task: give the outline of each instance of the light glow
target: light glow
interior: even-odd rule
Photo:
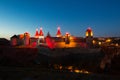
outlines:
[[[91,36],[93,36],[93,32],[91,30]]]
[[[92,41],[94,45],[96,42],[95,40]]]
[[[111,39],[107,39],[106,42],[109,42],[107,43],[111,42]]]
[[[88,32],[86,32],[86,37],[88,37]]]
[[[22,35],[21,33],[19,36],[20,39],[23,39],[24,37],[23,33]]]
[[[103,42],[98,42],[99,45],[103,44],[101,43]]]

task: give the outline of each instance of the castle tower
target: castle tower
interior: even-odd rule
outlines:
[[[85,33],[87,39],[88,36],[89,37],[93,37],[93,32],[91,28],[89,27],[86,31],[86,35]]]
[[[59,28],[58,26],[57,31],[56,37],[62,37],[60,27]]]
[[[14,46],[18,45],[18,39],[19,39],[17,35],[15,35],[11,37],[11,45]]]
[[[26,46],[30,44],[30,34],[27,32],[25,32],[24,35],[24,45]]]
[[[43,44],[45,42],[44,38],[44,34],[42,28],[40,28],[39,36],[38,41],[38,45],[41,44]]]
[[[44,36],[42,29],[41,27],[40,29],[39,35],[40,37]]]
[[[38,29],[36,29],[35,38],[39,38],[39,34]]]
[[[70,34],[67,32],[66,31],[65,38],[65,44],[69,44],[70,42]]]
[[[93,32],[91,28],[90,27],[86,30],[85,34],[86,38],[86,43],[89,48],[91,48],[93,45],[92,40],[93,42]]]
[[[52,49],[55,48],[55,43],[53,38],[52,40],[52,38],[49,32],[48,31],[46,38],[45,38],[47,46]]]

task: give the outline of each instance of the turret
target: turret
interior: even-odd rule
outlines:
[[[93,47],[93,32],[91,28],[89,27],[86,31],[85,35],[86,37],[86,43],[89,48]]]
[[[59,28],[58,26],[57,31],[56,37],[62,37],[60,27]]]
[[[39,36],[44,36],[42,29],[41,27],[40,29]]]
[[[25,32],[24,35],[24,45],[26,46],[30,45],[30,34],[27,32]]]
[[[89,27],[86,31],[86,35],[85,33],[86,37],[93,37],[93,32],[91,28]]]
[[[38,41],[38,45],[44,43],[45,42],[44,38],[44,34],[42,30],[42,28],[40,28],[39,36]]]
[[[65,44],[69,44],[70,42],[70,34],[67,32],[66,31],[65,38]]]
[[[35,38],[38,38],[39,37],[39,33],[37,28],[35,34]]]

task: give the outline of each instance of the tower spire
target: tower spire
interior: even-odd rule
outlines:
[[[58,26],[57,31],[56,37],[61,37],[62,36],[61,33],[60,26],[59,28]]]
[[[48,32],[46,37],[51,37],[50,33]]]
[[[35,36],[37,39],[39,36],[38,29],[36,29]]]
[[[40,30],[39,36],[44,36],[42,29],[41,27]]]

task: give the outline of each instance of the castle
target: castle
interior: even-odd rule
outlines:
[[[48,32],[46,36],[44,36],[44,32],[43,32],[42,28],[40,28],[40,32],[37,28],[35,34],[32,38],[30,35],[30,33],[26,32],[23,34],[15,35],[11,37],[11,45],[14,46],[28,46],[35,47],[41,45],[48,46],[46,47],[53,48],[62,48],[77,47],[81,47],[85,48],[88,47],[92,47],[93,43],[93,32],[91,28],[88,28],[85,33],[86,38],[85,36],[85,38],[81,37],[76,37],[71,35],[70,33],[66,32],[66,34],[64,35],[62,35],[60,27],[57,28],[56,36],[54,37],[51,36],[49,32]]]

